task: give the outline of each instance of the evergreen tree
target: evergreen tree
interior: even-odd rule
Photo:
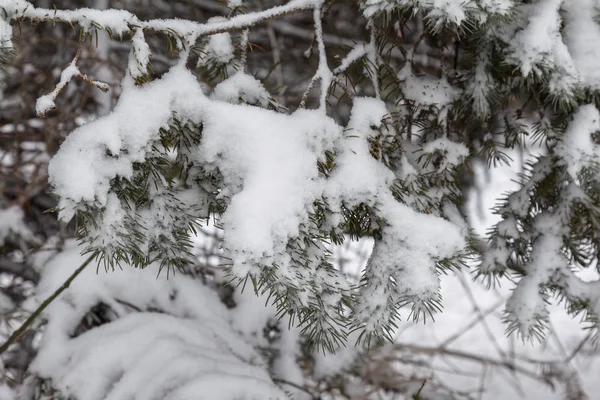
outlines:
[[[129,47],[117,103],[108,115],[86,123],[70,132],[48,165],[49,182],[58,198],[57,212],[62,221],[76,220],[76,232],[88,260],[75,273],[76,276],[91,262],[111,271],[131,267],[183,275],[178,281],[160,281],[159,294],[131,293],[107,277],[106,291],[73,291],[48,306],[42,346],[34,362],[37,375],[57,381],[53,387],[79,399],[126,398],[132,385],[127,384],[155,372],[144,369],[122,377],[133,365],[161,354],[138,355],[135,350],[120,350],[109,343],[97,350],[132,352],[116,373],[82,391],[78,372],[102,354],[85,353],[101,331],[110,336],[124,329],[139,337],[156,322],[142,315],[119,319],[130,307],[178,316],[161,322],[179,327],[164,332],[167,347],[178,340],[186,344],[175,350],[183,354],[201,348],[198,357],[208,357],[211,331],[226,332],[227,312],[190,277],[198,272],[192,234],[212,221],[224,234],[212,286],[229,293],[229,302],[253,292],[272,303],[277,312],[262,314],[261,324],[280,318],[295,329],[272,334],[285,338],[268,348],[279,353],[268,359],[275,364],[298,358],[301,350],[296,344],[275,348],[300,336],[308,349],[316,345],[328,353],[347,345],[373,347],[392,337],[401,307],[410,306],[414,321],[432,317],[440,309],[439,275],[473,265],[479,278],[494,286],[497,279],[508,275],[518,283],[506,308],[507,330],[528,339],[543,336],[551,296],[559,296],[574,314],[582,313],[595,331],[599,291],[596,282],[584,282],[577,276],[577,270],[598,269],[600,187],[598,185],[599,73],[593,68],[600,58],[595,45],[600,39],[595,0],[409,0],[360,1],[357,10],[362,27],[353,44],[339,54],[326,43],[337,40],[326,23],[336,11],[336,2],[294,0],[282,5],[268,4],[258,11],[231,0],[227,13],[206,21],[146,18],[128,11],[37,7],[24,0],[0,0],[0,39],[4,63],[12,52],[13,30],[25,24],[64,24],[75,32],[78,45],[72,60],[55,79],[55,87],[35,101],[37,115],[51,117],[72,85],[90,85],[104,93],[112,87],[91,72],[87,73],[81,55],[94,49],[102,33]],[[489,165],[512,162],[505,152],[535,141],[545,150],[525,168],[519,190],[507,194],[496,209],[501,218],[485,241],[473,234],[465,218],[465,180],[479,160]],[[262,81],[251,73],[258,60],[250,34],[266,22],[283,18],[280,29],[290,29],[284,17],[297,14],[311,15],[313,40],[306,64],[314,73],[297,96],[286,96],[280,85],[284,80],[281,58]],[[218,361],[262,382],[247,394],[258,399],[285,395],[251,361],[261,357],[237,338],[226,336],[218,340],[224,354]],[[333,264],[331,246],[355,239],[372,238],[375,244],[361,282],[352,282]],[[147,390],[141,398],[175,398],[199,389],[207,370],[186,368],[184,363]],[[100,304],[108,308],[93,311],[105,320],[118,320],[84,335],[74,333],[89,314],[89,304]],[[55,266],[42,275],[38,293],[53,296],[61,293],[50,290],[70,275]],[[161,39],[171,58],[168,68],[154,66],[153,51]],[[213,315],[194,312],[190,303],[193,299],[220,311]],[[232,385],[231,399],[247,384]],[[168,380],[185,377],[174,389]],[[56,257],[77,257],[75,249]],[[55,372],[57,365],[69,365],[65,373]],[[180,319],[192,314],[195,323]]]

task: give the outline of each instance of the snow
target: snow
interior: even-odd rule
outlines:
[[[321,89],[319,107],[320,110],[325,113],[329,88],[332,82],[333,74],[329,68],[326,54],[326,50],[324,42],[322,22],[321,15],[322,9],[321,5],[314,8],[313,13],[315,36],[319,53],[319,62],[316,75],[320,80]]]
[[[11,400],[15,399],[13,390],[7,385],[3,383],[0,383],[0,398],[4,400]]]
[[[134,212],[149,233],[147,241],[175,240],[167,228],[174,223],[167,211],[170,206],[159,190],[149,192],[154,201],[149,208],[130,210],[111,188],[115,178],[132,178],[134,164],[147,160],[162,128],[167,128],[174,117],[202,126],[202,142],[190,152],[194,166],[223,178],[216,197],[228,205],[218,219],[224,230],[224,252],[236,277],[259,276],[262,268],[275,266],[275,282],[301,288],[296,306],[310,304],[315,287],[326,313],[341,301],[339,293],[327,293],[328,286],[349,287],[336,281],[341,277],[310,265],[303,271],[296,271],[287,245],[303,237],[302,227],[308,226],[315,201],[325,200],[333,213],[334,228],[341,220],[342,207],[368,206],[377,215],[372,224],[383,236],[376,239],[352,319],[368,333],[384,333],[396,319],[397,305],[410,303],[412,316],[427,313],[427,303],[437,303],[449,283],[438,275],[437,262],[462,254],[467,228],[456,208],[445,205],[444,212],[450,220],[419,212],[396,200],[390,188],[399,176],[370,154],[369,139],[378,134],[388,110],[380,99],[355,98],[347,131],[326,115],[327,90],[333,76],[364,55],[373,56],[372,44],[355,46],[334,72],[329,69],[323,38],[320,2],[297,0],[265,11],[210,21],[206,24],[176,20],[140,21],[128,12],[90,10],[58,11],[55,17],[78,23],[88,31],[98,24],[122,35],[134,27],[133,47],[120,101],[111,114],[81,127],[69,136],[49,165],[50,180],[60,198],[61,218],[68,220],[79,210],[96,207],[103,211],[92,231],[95,246],[108,250],[127,234],[127,216]],[[51,378],[59,388],[84,400],[147,398],[185,399],[201,390],[204,397],[284,398],[265,372],[265,362],[251,347],[266,344],[261,331],[275,315],[275,306],[259,307],[266,299],[248,292],[235,294],[240,306],[229,312],[208,289],[184,276],[169,282],[124,266],[124,270],[97,277],[89,270],[44,313],[49,322],[32,371]],[[296,10],[312,8],[320,62],[314,79],[322,81],[319,110],[300,110],[290,115],[261,109],[269,105],[269,94],[258,80],[240,72],[216,86],[208,98],[194,76],[184,68],[185,57],[162,78],[139,87],[132,82],[146,71],[150,54],[142,29],[177,30],[191,45],[199,36],[208,35],[207,53],[218,62],[229,63],[235,55],[228,29],[237,29]],[[510,60],[526,75],[541,75],[551,70],[550,93],[571,95],[581,83],[597,90],[600,80],[594,65],[597,51],[592,44],[600,38],[593,1],[564,1],[565,29],[561,32],[561,0],[543,0],[521,7],[528,25],[511,39]],[[548,296],[539,288],[561,278],[572,294],[598,304],[597,283],[580,281],[570,270],[562,249],[565,232],[556,212],[535,215],[531,257],[526,263],[527,276],[519,280],[506,303],[506,320],[528,333],[536,328],[536,321],[551,319]],[[600,114],[594,105],[584,105],[576,112],[555,152],[562,157],[572,180],[599,155],[591,135],[600,130]],[[533,168],[531,180],[512,195],[503,210],[514,213],[497,226],[500,237],[485,256],[483,272],[491,272],[511,256],[509,240],[520,236],[517,220],[529,211],[529,191],[549,169],[543,156]],[[406,100],[440,109],[440,120],[460,94],[446,79],[415,75],[409,61],[398,74]],[[477,6],[492,13],[506,14],[513,4],[509,1],[416,0],[410,3],[438,25],[445,23],[460,25]],[[299,385],[304,380],[297,364],[299,333],[296,327],[283,333],[277,345],[280,353],[272,366],[276,376]],[[80,261],[79,248],[74,246],[48,263],[37,291],[38,302],[54,291]],[[468,148],[443,137],[423,145],[423,153],[444,155],[437,172],[459,165],[468,155]],[[489,115],[487,60],[482,54],[469,88],[476,114]],[[93,305],[106,302],[119,318],[115,321],[72,338],[76,326]],[[319,378],[337,373],[356,359],[356,348],[317,359],[316,373]],[[54,100],[66,84],[80,73],[74,62],[63,71],[55,90],[37,100],[37,111],[41,116],[54,107]],[[43,9],[18,10],[26,1],[0,1],[7,8],[8,20],[23,14],[30,18],[46,15]],[[329,178],[318,172],[317,164],[328,150],[336,153],[336,165]],[[367,1],[365,16],[408,2]],[[207,205],[202,193],[189,189],[182,198],[185,205]],[[0,219],[0,242],[20,224]],[[400,175],[408,180],[418,171],[405,156]],[[560,193],[568,201],[585,196],[570,185]],[[419,332],[413,340],[429,340],[432,334],[402,323],[400,327]],[[327,258],[320,244],[310,254],[310,263]],[[0,24],[0,41],[5,42],[11,33]],[[462,321],[457,308],[442,315]],[[286,384],[285,389],[299,397],[307,395]],[[169,315],[150,312],[148,303]],[[90,371],[101,377],[89,384]],[[469,290],[478,291],[479,286],[464,284]],[[148,241],[139,247],[145,252],[150,246]],[[130,314],[129,306],[143,310]]]
[[[300,111],[290,116],[251,107],[217,103],[207,111],[204,121],[205,133],[198,157],[204,163],[218,165],[226,186],[230,191],[231,201],[221,220],[223,224],[225,245],[231,250],[235,267],[257,262],[266,263],[281,261],[285,267],[285,259],[272,258],[277,255],[283,256],[288,240],[299,234],[299,225],[308,221],[308,207],[319,195],[322,189],[316,166],[318,155],[332,147],[333,139],[339,134],[339,129],[332,120],[314,117],[315,111]]]
[[[52,19],[54,18],[75,23],[88,32],[97,26],[110,29],[112,33],[119,36],[130,31],[129,24],[135,25],[139,22],[135,16],[127,11],[114,9],[106,10],[99,10],[87,8],[82,8],[75,10],[64,10],[39,8],[28,2],[23,0],[0,0],[0,6],[4,11],[7,19],[12,19],[23,15],[33,19]]]
[[[48,94],[42,96],[37,100],[36,105],[36,111],[39,116],[43,116],[49,111],[55,107],[55,103],[54,101],[58,95],[63,89],[71,80],[74,77],[80,74],[79,70],[75,64],[74,60],[61,74],[60,80],[53,91]]]
[[[209,36],[206,48],[206,57],[210,57],[216,61],[225,64],[229,63],[234,57],[234,50],[231,35],[227,32],[219,33]],[[212,17],[207,22],[208,24],[226,21],[226,18],[220,17]],[[202,57],[199,61],[203,61]]]
[[[134,79],[142,76],[146,73],[150,59],[151,52],[148,44],[146,43],[142,29],[136,29],[132,39],[132,54],[129,59],[129,64],[128,66],[129,72]]]
[[[421,373],[426,377],[434,376],[453,389],[462,391],[477,390],[483,385],[484,389],[479,398],[486,400],[497,400],[523,398],[556,400],[566,398],[565,380],[559,380],[554,389],[541,382],[518,373],[506,372],[500,367],[486,366],[446,354],[444,350],[456,351],[513,364],[538,373],[543,362],[567,358],[590,333],[582,327],[580,320],[569,315],[562,304],[551,298],[548,304],[540,305],[538,296],[518,302],[513,300],[513,305],[524,304],[527,308],[521,312],[531,315],[537,312],[549,320],[550,331],[543,342],[531,341],[523,342],[514,335],[507,336],[503,308],[516,285],[510,279],[502,278],[496,286],[490,289],[484,282],[474,279],[468,270],[460,273],[440,276],[440,284],[444,307],[443,311],[435,315],[435,322],[417,323],[402,318],[393,336],[401,349],[413,345],[436,350],[429,355],[418,356],[418,367],[410,361],[396,363],[397,368],[411,376]],[[482,165],[474,164],[478,189],[471,192],[467,206],[470,222],[478,234],[483,236],[502,217],[491,212],[498,199],[505,192],[519,189],[516,179],[522,164],[516,163],[511,166],[498,166],[487,175]],[[582,389],[592,396],[600,390],[597,377],[600,370],[600,365],[594,345],[586,344],[565,367],[569,375],[581,380]],[[330,376],[350,367],[360,352],[345,349],[337,354],[315,359],[317,376]],[[538,290],[534,287],[520,290],[518,296],[536,294]],[[365,267],[365,262],[350,266],[349,270],[359,271]],[[402,317],[409,315],[410,306],[399,311]],[[536,170],[538,176],[547,166],[543,162]],[[537,360],[541,363],[528,364],[526,360]],[[532,148],[530,153],[535,154],[538,149]],[[548,219],[547,224],[552,227],[553,221]],[[365,389],[361,386],[358,390],[359,394]],[[361,242],[354,246],[368,245]]]
[[[494,82],[490,78],[487,69],[489,62],[486,56],[480,56],[477,63],[474,76],[467,84],[466,92],[469,93],[473,101],[472,108],[476,115],[482,117],[488,117],[490,113],[490,106],[488,98],[489,94],[493,91],[494,87],[493,88]]]
[[[387,113],[384,103],[374,99],[355,99],[348,134],[343,138],[342,127],[325,115],[323,106],[318,110],[300,110],[290,115],[241,104],[224,103],[218,98],[236,102],[235,95],[264,102],[265,92],[258,82],[240,73],[217,86],[211,98],[207,98],[193,75],[180,63],[161,78],[140,87],[125,79],[122,96],[111,114],[78,128],[64,142],[49,166],[50,181],[59,196],[60,217],[68,221],[78,209],[90,206],[104,210],[88,239],[93,247],[101,249],[110,256],[116,244],[127,238],[128,206],[112,192],[111,181],[116,177],[131,179],[134,163],[144,161],[158,137],[159,128],[166,128],[173,114],[196,125],[202,124],[202,140],[196,150],[190,152],[190,159],[208,173],[218,172],[224,181],[217,198],[227,201],[227,209],[218,219],[224,230],[224,253],[231,261],[231,270],[236,277],[259,276],[262,266],[278,265],[274,275],[278,281],[300,288],[310,278],[315,291],[320,291],[332,284],[339,288],[341,280],[320,271],[294,273],[287,245],[301,236],[301,227],[310,226],[310,214],[315,201],[325,198],[334,212],[341,213],[339,206],[344,202],[348,207],[364,203],[380,210],[378,215],[390,224],[383,229],[385,238],[377,244],[373,265],[384,276],[397,281],[398,288],[388,292],[375,277],[372,286],[365,286],[360,320],[380,321],[368,329],[378,329],[390,319],[373,312],[379,303],[391,301],[386,313],[405,298],[420,302],[437,299],[438,280],[435,270],[435,261],[456,255],[465,244],[460,228],[440,218],[419,213],[395,200],[390,188],[395,178],[394,173],[370,155],[368,138]],[[136,246],[143,251],[162,238],[174,240],[169,228],[177,222],[164,214],[166,205],[160,206],[156,195],[151,195],[155,199],[149,209],[136,208],[137,221],[149,234]],[[466,152],[460,145],[441,140],[432,145],[449,157],[448,165],[456,163]],[[320,174],[317,165],[327,151],[339,151],[336,169],[329,180]],[[322,51],[318,75],[323,79],[331,75]],[[190,205],[203,203],[202,194],[189,192],[185,202]],[[307,289],[298,294],[298,306],[308,304],[311,291]],[[323,293],[321,300],[335,305],[341,298]],[[317,260],[326,257],[322,250],[314,250]],[[438,231],[447,231],[447,238],[439,238]],[[412,265],[425,265],[417,271]]]
[[[9,22],[3,18],[0,18],[0,47],[9,49],[13,47],[12,38],[12,28]]]
[[[387,112],[385,105],[379,100],[367,98],[356,98],[343,148],[337,159],[338,166],[332,176],[327,198],[336,199],[335,204],[344,202],[350,207],[363,202],[379,210],[378,214],[391,225],[382,228],[383,238],[376,242],[367,272],[368,282],[361,289],[361,296],[355,311],[357,320],[364,324],[367,332],[380,331],[392,321],[395,306],[407,299],[415,303],[416,310],[422,311],[423,303],[438,299],[439,280],[435,268],[435,261],[457,254],[464,246],[464,239],[460,228],[443,219],[417,212],[394,199],[390,187],[395,178],[393,173],[370,155],[367,140],[374,127],[380,126],[382,119]],[[443,238],[438,233],[443,231],[448,233]]]
[[[580,74],[584,85],[588,87],[592,90],[600,90],[600,71],[597,67],[597,63],[600,58],[600,49],[593,44],[600,42],[600,28],[597,23],[598,13],[598,3],[593,0],[567,0],[563,2],[562,7],[565,11],[565,26],[563,32],[564,40],[573,59],[575,66]]]
[[[598,147],[594,142],[592,135],[600,131],[600,113],[596,107],[591,104],[587,104],[580,107],[578,111],[574,113],[573,118],[568,127],[561,141],[557,146],[556,153],[562,157],[563,161],[566,165],[569,173],[574,180],[583,168],[590,165],[590,163],[599,161],[600,155]]]
[[[451,141],[446,138],[440,138],[426,143],[423,147],[423,152],[426,154],[440,154],[443,156],[442,161],[438,167],[440,171],[460,165],[469,154],[469,150],[464,144]]]
[[[432,106],[437,107],[440,111],[439,120],[444,119],[447,114],[448,107],[460,94],[459,90],[452,86],[445,77],[438,79],[427,75],[421,76],[415,75],[412,70],[411,63],[407,63],[398,73],[398,79],[403,82],[402,89],[405,100],[414,101],[417,105]],[[408,58],[412,57],[409,53]]]
[[[126,33],[139,29],[158,31],[168,34],[175,32],[193,44],[198,37],[211,35],[252,26],[260,22],[285,15],[293,11],[308,10],[315,8],[319,1],[311,0],[292,0],[284,5],[272,7],[263,11],[238,15],[224,21],[201,23],[189,20],[175,19],[157,19],[146,21],[139,20],[136,16],[124,10],[109,9],[103,10],[84,8],[69,10],[48,9],[37,7],[25,0],[0,0],[0,7],[4,10],[2,21],[20,18],[47,20],[58,20],[78,25],[88,32],[96,28],[104,29],[117,36],[122,36]],[[8,28],[0,26],[0,40],[6,42],[9,38]]]
[[[193,77],[187,74],[167,74],[162,80],[140,87],[134,87],[133,82],[127,82],[119,101],[110,115],[96,120],[77,129],[65,140],[49,165],[50,180],[60,198],[61,217],[69,220],[73,215],[78,201],[96,202],[101,206],[106,205],[111,178],[118,176],[128,178],[133,174],[132,163],[144,160],[149,143],[158,138],[159,129],[166,126],[172,115],[170,105],[175,97],[192,97],[196,95],[203,96],[201,89]]]
[[[580,84],[581,78],[567,46],[563,41],[560,30],[562,18],[559,12],[563,0],[542,0],[535,3],[521,6],[521,10],[527,17],[527,26],[519,32],[508,42],[512,49],[512,57],[524,76],[531,74],[540,76],[546,71],[553,71],[548,84],[551,92],[558,96],[573,96],[573,92]]]
[[[348,67],[361,58],[368,54],[372,46],[365,44],[358,44],[353,47],[346,55],[340,63],[340,65],[333,70],[333,74],[338,74],[342,73],[348,69]]]
[[[3,315],[7,314],[11,311],[14,310],[15,306],[14,302],[8,296],[3,293],[0,293],[0,316]]]
[[[258,105],[264,108],[268,106],[270,98],[269,94],[260,81],[252,76],[241,72],[239,72],[224,80],[217,85],[211,95],[213,99],[239,105],[240,101],[253,105]]]
[[[31,371],[52,379],[57,388],[82,400],[172,399],[181,400],[191,397],[205,399],[236,399],[243,395],[246,399],[287,398],[271,381],[261,358],[243,338],[232,330],[228,311],[212,290],[198,281],[183,275],[157,278],[157,264],[141,270],[128,267],[107,273],[97,271],[92,263],[71,285],[67,290],[44,311],[44,318],[48,320],[39,352],[32,365]],[[73,242],[68,242],[66,250],[52,258],[44,267],[36,295],[38,302],[49,296],[84,259],[79,253],[81,249]],[[100,303],[108,304],[117,315],[116,320],[73,337],[74,329],[93,306]]]

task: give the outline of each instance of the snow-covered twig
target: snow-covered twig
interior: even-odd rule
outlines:
[[[327,60],[324,41],[323,38],[323,33],[321,15],[322,8],[320,5],[313,10],[313,15],[314,19],[316,40],[318,45],[319,55],[319,64],[317,72],[321,81],[321,86],[320,109],[324,111],[326,110],[326,104],[327,94],[333,75],[327,64]]]
[[[320,86],[321,88],[319,110],[326,111],[326,102],[329,88],[334,76],[332,72],[328,67],[324,41],[323,38],[323,33],[321,15],[322,10],[321,5],[319,5],[313,9],[313,14],[315,33],[315,41],[316,41],[319,53],[319,62],[316,73],[315,73],[303,95],[299,108],[304,108],[309,93],[312,89],[316,81],[320,81]]]
[[[367,48],[366,56],[372,66],[373,70],[369,75],[375,92],[375,96],[378,100],[381,98],[379,85],[378,64],[378,54],[376,50],[376,27],[374,23],[370,23],[370,42]]]
[[[78,78],[85,82],[98,88],[104,92],[109,91],[109,86],[102,82],[96,81],[81,73],[76,64],[80,57],[82,49],[82,43],[80,43],[75,56],[67,68],[62,71],[60,80],[55,87],[55,89],[51,92],[38,98],[36,105],[36,111],[39,117],[43,117],[49,111],[55,108],[55,101],[66,86],[73,78]]]
[[[240,43],[241,51],[240,67],[242,71],[245,70],[247,62],[247,55],[249,43],[248,37],[249,33],[249,28],[248,30],[247,28],[242,31]]]

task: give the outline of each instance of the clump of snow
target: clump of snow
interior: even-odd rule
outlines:
[[[286,395],[271,382],[262,359],[244,339],[232,329],[228,311],[212,290],[188,276],[156,277],[157,265],[149,266],[150,272],[131,268],[98,274],[92,263],[44,312],[43,316],[48,321],[38,354],[31,366],[31,372],[52,380],[54,386],[65,394],[74,396],[82,400],[127,400],[135,396],[146,399],[182,399],[202,393],[203,398],[237,399],[243,397],[249,399],[284,399]],[[84,259],[79,253],[81,249],[70,241],[65,251],[52,258],[43,270],[36,297],[40,302],[56,290]],[[89,310],[99,303],[107,304],[116,314],[116,320],[73,337],[74,331]],[[95,375],[93,380],[88,379],[91,372]]]
[[[339,65],[333,72],[334,74],[338,74],[343,72],[347,70],[349,66],[372,51],[372,44],[357,44],[350,50],[342,60]]]
[[[199,63],[204,63],[209,58],[222,64],[226,64],[233,60],[234,56],[234,50],[231,35],[227,32],[219,33],[209,36],[205,49],[206,54],[202,55],[199,60]],[[226,21],[226,19],[222,17],[212,17],[207,22],[208,24]]]
[[[143,76],[147,71],[151,52],[149,46],[144,38],[143,29],[136,29],[131,41],[132,41],[132,53],[130,56],[128,66],[129,72],[134,79]]]
[[[215,88],[211,96],[213,99],[223,101],[234,104],[238,104],[242,102],[253,105],[258,105],[265,108],[269,105],[270,95],[259,80],[250,75],[241,72],[239,72],[219,83]]]
[[[241,267],[246,264],[281,262],[284,269],[287,262],[284,256],[288,240],[298,235],[300,224],[308,222],[310,205],[322,193],[322,184],[317,167],[319,155],[332,148],[333,140],[339,135],[340,129],[332,120],[320,116],[314,111],[301,110],[290,116],[247,106],[237,106],[223,103],[205,106],[205,116],[203,120],[205,132],[198,156],[202,162],[218,167],[230,192],[223,196],[231,196],[229,206],[222,218],[225,246],[230,250],[234,265]]]
[[[82,28],[87,32],[99,26],[103,29],[109,29],[113,34],[121,36],[125,33],[130,31],[130,25],[139,25],[139,20],[132,14],[127,11],[123,10],[110,9],[102,10],[87,8],[81,8],[74,10],[70,10],[48,9],[40,7],[36,7],[28,1],[22,0],[0,0],[0,6],[3,10],[3,15],[8,19],[12,19],[22,17],[41,20],[54,18],[79,25]]]
[[[597,67],[597,63],[600,58],[600,49],[593,44],[600,42],[600,27],[597,22],[598,14],[597,2],[590,0],[567,0],[563,2],[562,8],[566,11],[564,14],[565,25],[563,31],[564,40],[572,57],[574,63],[579,73],[584,84],[594,90],[600,90],[600,71]]]
[[[304,376],[297,361],[301,357],[300,350],[300,329],[294,325],[281,329],[282,325],[286,324],[286,320],[278,320],[277,309],[267,294],[256,295],[249,287],[242,291],[238,288],[234,294],[235,307],[230,310],[233,328],[242,334],[246,340],[256,348],[266,348],[273,347],[277,352],[272,368],[275,376],[291,384],[282,384],[282,388],[292,395],[294,399],[305,400],[311,399],[306,392],[298,389],[294,384],[300,387],[304,386]],[[278,337],[272,337],[264,330],[269,326],[278,327],[277,332]]]
[[[437,299],[439,284],[439,279],[436,272],[436,260],[453,256],[461,250],[465,244],[460,228],[438,217],[419,213],[395,199],[390,188],[395,178],[393,173],[370,155],[368,140],[373,127],[380,126],[382,119],[387,112],[385,105],[380,99],[355,98],[348,131],[338,157],[338,166],[331,178],[327,193],[328,198],[336,199],[333,204],[345,203],[350,207],[364,202],[378,211],[379,216],[390,224],[382,227],[382,239],[376,242],[367,270],[367,283],[363,286],[358,305],[355,310],[357,320],[365,326],[366,331],[373,332],[383,329],[394,319],[394,309],[405,299],[413,299],[418,310],[426,302]],[[441,237],[438,232],[448,232],[448,236]]]
[[[600,131],[600,113],[596,107],[591,104],[587,104],[580,107],[578,111],[574,113],[573,118],[568,127],[561,141],[557,146],[556,153],[561,156],[563,161],[567,166],[568,172],[575,180],[581,169],[600,158],[597,148],[598,147],[594,142],[592,135]]]
[[[73,216],[79,202],[84,201],[96,203],[100,206],[106,206],[111,178],[118,177],[129,178],[133,175],[133,162],[142,162],[145,158],[147,146],[158,138],[159,129],[167,126],[172,116],[171,103],[175,97],[188,98],[196,96],[204,96],[200,87],[190,73],[182,74],[171,73],[164,76],[161,80],[136,88],[132,82],[126,82],[120,100],[110,115],[96,120],[77,129],[64,141],[59,150],[49,163],[49,179],[60,198],[60,217],[68,220]]]
[[[470,0],[396,0],[392,1],[388,0],[365,0],[363,6],[363,14],[367,17],[372,17],[379,13],[386,12],[390,12],[399,7],[413,7],[415,12],[422,11],[429,19],[438,21],[460,25],[466,18],[468,11],[472,11],[477,9],[476,1]]]
[[[75,76],[80,75],[80,72],[75,63],[74,60],[69,66],[62,71],[59,83],[58,83],[53,91],[47,94],[42,96],[37,100],[36,105],[36,112],[38,116],[43,116],[49,111],[55,107],[55,100],[58,95],[63,89]]]
[[[514,5],[514,0],[480,0],[479,4],[482,9],[491,14],[506,15],[511,9]]]
[[[562,0],[542,0],[535,3],[522,6],[521,10],[527,17],[528,24],[525,28],[519,31],[509,43],[512,49],[511,57],[520,68],[524,77],[530,74],[541,75],[546,71],[553,71],[549,84],[550,92],[556,95],[566,95],[571,96],[573,92],[580,84],[580,76],[571,57],[569,50],[562,39],[561,30],[561,24],[562,18],[559,12]]]
[[[423,147],[424,154],[436,154],[441,155],[441,161],[436,170],[442,171],[452,167],[458,166],[469,154],[469,150],[464,144],[452,141],[447,138],[440,138],[426,143]]]

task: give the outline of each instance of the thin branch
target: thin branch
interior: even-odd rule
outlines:
[[[62,285],[39,306],[28,318],[7,340],[0,348],[0,354],[3,353],[25,333],[28,328],[53,301],[65,290],[69,287],[72,282],[87,266],[97,255],[99,253],[94,252],[68,277]]]
[[[178,19],[158,19],[143,21],[129,11],[109,9],[83,13],[79,10],[54,10],[36,7],[28,2],[18,2],[19,6],[26,5],[22,8],[6,8],[5,13],[9,19],[14,21],[27,20],[37,23],[45,21],[52,22],[63,22],[71,25],[77,24],[89,31],[94,28],[104,29],[120,36],[126,33],[130,33],[137,28],[141,28],[146,31],[153,31],[171,35],[175,32],[181,36],[196,37],[205,36],[237,30],[241,30],[269,20],[304,11],[311,10],[321,5],[321,1],[307,0],[293,0],[286,4],[262,11],[239,15],[224,21],[207,23],[201,23],[187,20],[184,24]],[[112,13],[111,23],[107,24],[108,19],[104,16]],[[120,18],[114,16],[117,11]]]
[[[63,70],[60,80],[55,87],[55,89],[51,92],[38,98],[36,106],[38,116],[43,117],[49,111],[55,107],[55,101],[66,86],[73,78],[77,78],[100,89],[104,92],[109,91],[109,85],[98,81],[93,80],[84,74],[81,73],[76,65],[81,55],[83,46],[83,42],[80,42],[75,55],[68,67]]]

